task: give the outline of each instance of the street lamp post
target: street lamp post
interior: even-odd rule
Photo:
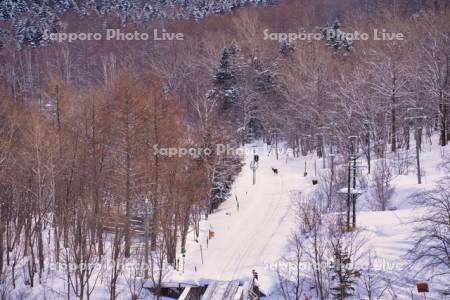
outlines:
[[[303,143],[302,155],[308,155],[305,152],[305,150],[307,139],[310,139],[311,137],[311,135],[307,134],[302,134],[302,145]],[[307,175],[307,164],[306,159],[305,157],[304,168],[304,177],[308,176]],[[306,151],[307,152],[307,149]]]
[[[253,185],[257,184],[256,183],[256,171],[258,167],[259,162],[258,162],[256,158],[257,156],[256,157],[254,154],[253,159],[250,164],[250,168],[252,169],[253,173]]]

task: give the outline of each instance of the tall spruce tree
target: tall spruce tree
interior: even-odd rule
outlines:
[[[328,46],[335,50],[335,51],[344,50],[347,52],[351,50],[353,42],[352,40],[348,39],[346,33],[341,30],[341,26],[340,22],[336,19],[333,25],[327,25],[319,30],[322,34],[322,35]]]
[[[233,44],[230,46],[224,48],[217,72],[214,77],[214,89],[210,93],[210,97],[214,98],[217,100],[222,111],[229,111],[238,103],[240,94],[238,85],[240,69],[240,66],[237,61],[237,54],[239,50],[237,45]]]
[[[331,293],[334,299],[342,300],[349,298],[353,298],[355,290],[356,278],[360,277],[360,272],[356,270],[352,262],[351,257],[349,252],[342,244],[340,239],[333,243],[334,259],[331,265],[331,278],[332,284],[331,289]]]

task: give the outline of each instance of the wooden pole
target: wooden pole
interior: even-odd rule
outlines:
[[[256,183],[256,167],[253,167],[253,185],[257,184]]]
[[[203,257],[202,244],[200,244],[201,259],[202,264],[204,264]]]

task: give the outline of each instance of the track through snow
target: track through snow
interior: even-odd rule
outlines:
[[[268,283],[273,281],[269,277],[273,276],[273,267],[283,254],[294,220],[291,192],[303,190],[311,184],[302,176],[304,159],[286,160],[286,155],[281,155],[277,161],[273,152],[269,156],[263,146],[247,148],[244,167],[241,174],[237,177],[232,189],[230,198],[206,221],[202,222],[202,234],[198,243],[192,242],[188,245],[185,264],[185,270],[172,275],[173,279],[198,280],[204,279],[213,280],[237,280],[251,277],[252,268],[260,274],[260,282],[267,278]],[[259,166],[256,172],[256,185],[252,184],[252,171],[249,166],[250,162],[253,158],[253,148],[259,153]],[[207,247],[206,238],[209,227],[214,231],[215,237],[210,240]],[[280,169],[278,175],[273,174],[271,167]],[[201,261],[200,244],[203,251],[203,265]],[[239,202],[239,210],[237,209],[236,196]]]

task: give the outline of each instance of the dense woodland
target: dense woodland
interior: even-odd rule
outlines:
[[[185,7],[170,3],[160,4],[173,10],[188,11],[183,18],[129,18],[97,7],[85,6],[79,11],[72,7],[76,1],[67,1],[67,8],[42,9],[37,15],[21,8],[7,11],[12,5],[37,8],[39,4],[29,5],[28,1],[1,1],[0,29],[3,35],[0,56],[0,278],[11,278],[14,286],[16,266],[25,262],[27,283],[32,287],[44,276],[50,262],[94,262],[107,255],[114,259],[136,257],[151,262],[151,274],[145,274],[158,282],[166,264],[175,266],[189,231],[198,232],[199,221],[207,217],[229,194],[230,187],[241,166],[241,157],[230,155],[167,157],[154,154],[154,146],[214,148],[216,144],[238,145],[260,138],[272,143],[284,140],[297,156],[315,152],[320,156],[331,145],[345,159],[358,147],[365,153],[370,166],[371,155],[378,157],[409,147],[414,124],[406,119],[411,107],[421,107],[426,118],[420,125],[424,138],[437,132],[444,147],[450,140],[450,4],[446,1],[338,1],[325,1],[280,1],[276,5],[236,8],[244,5],[229,4],[233,9],[218,10],[219,15],[203,13],[198,19],[188,1]],[[125,31],[152,32],[154,27],[184,33],[184,41],[81,41],[66,43],[33,41],[19,22],[25,22],[32,27],[41,22],[55,25],[54,30],[69,32],[97,32],[109,28],[121,28]],[[328,24],[339,26],[342,31],[372,32],[373,28],[405,33],[405,41],[356,41],[348,47],[323,41],[276,42],[263,39],[263,30],[267,28],[272,32],[298,32],[300,27],[312,33]],[[77,280],[72,286],[81,297],[90,293],[92,288],[84,284],[91,274],[86,271],[76,273]],[[111,299],[115,299],[115,285],[118,269],[111,271]],[[363,143],[354,146],[348,136],[358,136]]]

